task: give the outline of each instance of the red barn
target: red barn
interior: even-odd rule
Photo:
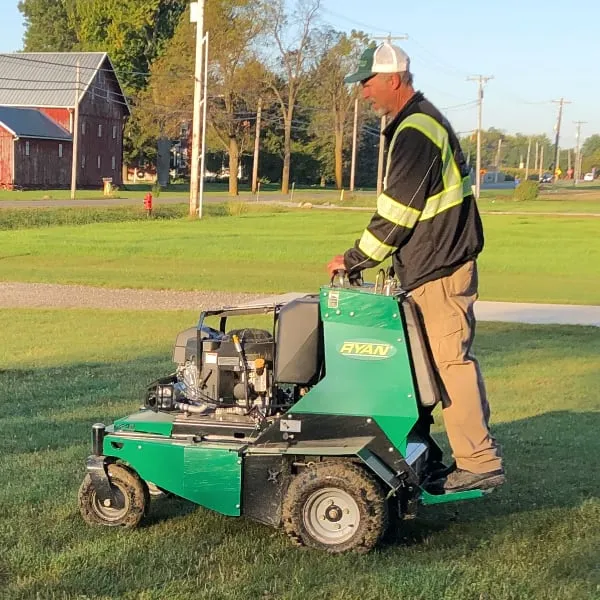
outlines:
[[[122,183],[123,128],[130,110],[115,71],[106,53],[92,52],[88,53],[28,53],[0,54],[0,187],[36,188],[69,187],[71,183],[72,147],[76,101],[79,105],[77,167],[77,187],[101,187],[103,178],[110,177],[117,186]],[[77,64],[79,64],[79,85],[77,85]]]

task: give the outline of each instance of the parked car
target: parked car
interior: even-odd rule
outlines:
[[[593,173],[590,172],[585,174],[583,180],[586,181],[593,181],[594,178]]]
[[[540,177],[540,183],[552,183],[553,177],[551,173],[547,172]]]

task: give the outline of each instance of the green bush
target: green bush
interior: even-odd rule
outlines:
[[[126,206],[111,208],[90,207],[74,208],[69,207],[59,208],[34,208],[0,209],[0,230],[26,229],[67,225],[82,225],[107,222],[121,222],[141,220],[147,218],[146,212],[142,207]],[[156,208],[153,212],[153,219],[176,219],[184,217],[188,211],[187,204],[179,205],[164,205]]]
[[[536,200],[539,194],[540,187],[538,182],[533,181],[529,180],[525,180],[520,183],[515,189],[513,195],[513,199],[517,201],[529,201]]]
[[[140,206],[98,207],[27,208],[5,209],[0,207],[0,230],[11,230],[63,226],[84,225],[98,223],[111,223],[147,220],[146,211]],[[237,217],[249,213],[273,213],[288,212],[287,207],[273,206],[258,204],[254,205],[240,201],[231,201],[224,203],[207,203],[203,209],[203,217]],[[189,216],[189,204],[183,204],[155,205],[152,214],[152,220],[162,220],[181,219]]]

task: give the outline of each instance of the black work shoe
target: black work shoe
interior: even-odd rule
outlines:
[[[447,493],[477,489],[486,490],[501,486],[505,481],[504,469],[500,469],[484,473],[474,473],[461,469],[457,469],[449,474],[443,487],[444,491]]]

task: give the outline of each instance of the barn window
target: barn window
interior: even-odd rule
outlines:
[[[102,137],[102,124],[99,124],[98,127],[98,137]]]
[[[100,169],[101,167],[101,157],[102,156],[98,155],[97,160],[97,168]]]
[[[85,135],[86,131],[86,122],[84,121],[82,121],[81,131],[82,135]]]
[[[115,170],[116,166],[116,157],[114,156],[112,156],[112,162],[111,160],[112,166],[112,170]]]
[[[63,145],[64,144],[60,143],[58,145],[58,154],[59,158],[62,158],[63,156]]]
[[[115,125],[113,125],[112,132],[112,138],[115,139],[116,139],[117,135],[117,126]]]
[[[85,169],[86,163],[86,157],[83,153],[82,155],[81,160],[81,168],[84,169]]]
[[[25,155],[28,156],[30,155],[30,145],[29,141],[26,141],[25,146]]]

